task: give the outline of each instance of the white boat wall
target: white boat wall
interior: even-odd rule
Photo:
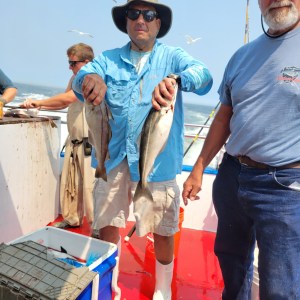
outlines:
[[[59,155],[61,135],[61,123],[59,118],[53,119],[56,127],[52,127],[50,122],[44,119],[36,118],[25,119],[19,118],[10,118],[10,121],[0,120],[0,138],[1,142],[0,153],[0,200],[1,204],[0,215],[0,242],[8,242],[16,238],[41,228],[58,216],[59,209],[59,193],[60,159]]]

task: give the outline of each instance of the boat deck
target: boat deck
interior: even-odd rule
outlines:
[[[215,233],[204,231],[182,228],[180,232],[178,255],[174,263],[174,273],[172,287],[172,300],[184,299],[189,300],[199,299],[204,300],[220,300],[223,287],[223,280],[217,259],[213,251]],[[122,245],[120,265],[119,285],[122,291],[121,300],[147,300],[152,298],[155,282],[155,260],[153,252],[153,245],[146,237],[140,238],[133,234],[129,241],[125,243],[124,238],[132,227],[134,223],[128,221],[127,228],[121,229]],[[84,221],[83,227],[67,229],[80,234],[90,235],[90,226]],[[61,215],[53,222],[47,225],[52,225],[56,222],[62,220]]]

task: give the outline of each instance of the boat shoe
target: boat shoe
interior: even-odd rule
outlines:
[[[63,221],[55,223],[53,226],[60,229],[76,228],[80,227],[78,226],[80,225],[73,225],[75,226],[68,224],[70,223],[66,223],[68,222],[64,220]]]

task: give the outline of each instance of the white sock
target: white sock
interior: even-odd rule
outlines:
[[[160,262],[156,260],[156,271],[155,275],[156,279],[155,291],[153,296],[153,300],[171,300],[172,295],[171,282],[172,284],[173,272],[174,262],[173,260],[170,264],[166,265],[161,264]]]
[[[121,253],[121,238],[119,238],[119,240],[117,244],[118,250],[118,255],[116,258],[116,264],[113,270],[112,275],[112,281],[111,283],[112,291],[115,293],[114,300],[120,300],[121,298],[121,290],[119,286],[118,285],[119,266],[119,260]]]

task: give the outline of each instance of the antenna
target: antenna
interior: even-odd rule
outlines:
[[[249,0],[247,0],[246,13],[246,21],[245,28],[244,43],[245,44],[249,42],[249,16],[248,12],[249,8]]]

